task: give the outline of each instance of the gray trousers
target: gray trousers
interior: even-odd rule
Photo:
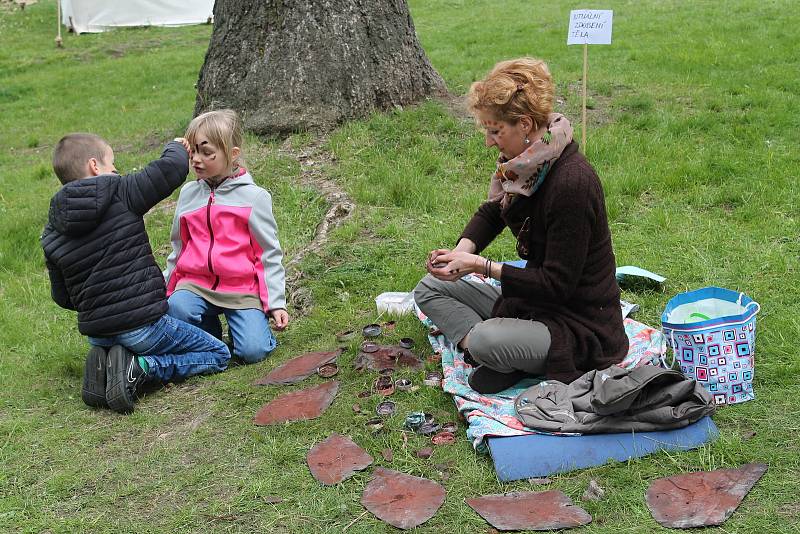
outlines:
[[[436,325],[451,342],[458,344],[469,334],[467,349],[475,361],[499,372],[508,373],[519,370],[534,375],[544,375],[546,358],[551,342],[550,332],[544,324],[538,321],[509,318],[490,318],[493,305],[501,294],[500,288],[485,284],[469,282],[462,279],[453,282],[441,281],[429,274],[419,282],[414,291],[414,297],[418,306]]]

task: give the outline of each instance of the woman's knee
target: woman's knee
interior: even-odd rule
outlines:
[[[550,333],[545,325],[537,322],[514,319],[495,318],[478,323],[470,332],[467,339],[467,347],[472,357],[476,362],[501,372],[508,372],[519,370],[534,374],[543,374],[550,345]]]
[[[440,286],[443,283],[428,273],[417,285],[413,291],[414,300],[424,313],[424,307],[431,299],[441,295]]]
[[[489,322],[485,321],[475,325],[468,334],[466,339],[467,343],[466,347],[473,358],[480,363],[487,363],[492,360],[491,356],[498,345],[503,342],[502,336]]]

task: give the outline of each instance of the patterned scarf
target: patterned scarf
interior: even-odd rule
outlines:
[[[499,201],[504,209],[516,194],[531,196],[541,185],[548,171],[561,154],[564,149],[572,140],[573,130],[568,120],[561,114],[554,113],[550,114],[546,133],[541,138],[536,140],[520,154],[511,160],[506,159],[501,155],[497,161],[497,169],[491,180],[488,198],[492,201]]]

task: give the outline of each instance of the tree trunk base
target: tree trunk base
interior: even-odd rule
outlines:
[[[417,39],[405,0],[331,0],[324,2],[309,0],[276,0],[260,2],[245,0],[217,0],[214,10],[214,30],[197,86],[196,114],[210,109],[231,108],[240,113],[246,129],[261,135],[284,135],[307,130],[326,130],[348,120],[364,117],[377,110],[385,110],[418,102],[427,98],[447,94],[444,82],[428,61]]]

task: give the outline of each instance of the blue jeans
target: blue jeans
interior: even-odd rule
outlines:
[[[233,342],[233,355],[247,363],[255,363],[263,360],[276,348],[277,342],[270,328],[268,318],[262,309],[228,309],[213,305],[200,296],[188,290],[176,290],[169,298],[169,315],[180,320],[199,327],[218,338],[222,338],[222,326],[218,315],[224,314],[228,323],[230,335]]]
[[[108,348],[114,345],[122,345],[135,354],[144,358],[149,367],[148,375],[163,382],[181,380],[197,374],[210,374],[223,371],[227,368],[231,356],[226,345],[201,329],[176,319],[166,314],[155,322],[147,326],[110,337],[89,337],[89,344]]]

